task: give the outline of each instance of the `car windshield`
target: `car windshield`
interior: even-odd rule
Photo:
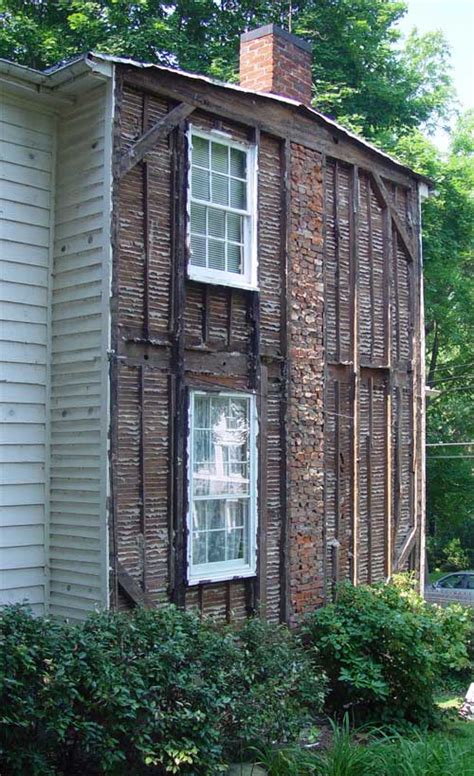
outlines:
[[[445,579],[440,581],[439,584],[440,587],[454,589],[458,589],[463,587],[464,579],[464,575],[460,574],[456,574],[448,577]]]

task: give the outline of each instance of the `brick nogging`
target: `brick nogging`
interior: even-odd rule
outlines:
[[[293,621],[322,603],[324,580],[323,568],[324,482],[324,445],[323,420],[324,368],[323,312],[324,298],[323,261],[323,179],[321,154],[292,143],[291,148],[290,289],[289,328],[289,358],[290,368],[288,450],[289,470],[288,475],[289,483],[290,597]]]

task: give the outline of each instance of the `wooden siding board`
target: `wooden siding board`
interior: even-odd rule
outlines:
[[[107,412],[103,419],[107,386],[102,376],[107,367],[104,332],[107,328],[107,248],[109,240],[108,219],[108,157],[105,118],[110,98],[109,86],[104,85],[80,98],[77,105],[62,116],[58,133],[56,222],[54,240],[54,278],[52,308],[51,451],[51,477],[50,484],[51,514],[50,537],[51,575],[51,610],[53,614],[81,619],[95,606],[107,605],[107,597],[103,569],[106,546],[104,538],[105,507],[104,482],[106,478],[103,461],[107,459]],[[88,584],[77,584],[77,563],[87,563]]]
[[[47,365],[49,358],[49,254],[52,226],[52,187],[54,179],[54,120],[52,116],[39,114],[25,103],[19,104],[6,98],[2,106],[0,125],[0,156],[1,201],[0,248],[2,275],[0,336],[1,340],[1,386],[0,393],[2,480],[0,497],[2,526],[0,561],[2,585],[2,603],[27,602],[39,613],[44,612],[47,596],[45,523],[47,504]]]

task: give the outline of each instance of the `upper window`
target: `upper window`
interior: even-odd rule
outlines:
[[[188,579],[190,583],[206,580],[216,581],[255,574],[256,563],[256,430],[255,399],[253,395],[237,393],[209,393],[192,391],[190,406],[189,479],[188,556]]]
[[[189,238],[190,257],[188,274],[191,278],[213,283],[255,288],[257,283],[255,182],[256,178],[256,158],[255,147],[236,143],[218,134],[204,133],[191,128],[189,136],[190,156]]]

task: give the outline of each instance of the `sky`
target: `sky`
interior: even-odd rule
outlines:
[[[453,80],[463,109],[474,107],[474,0],[408,0],[408,13],[400,23],[400,30],[406,35],[415,25],[420,33],[439,29],[443,31],[451,47],[452,52]]]

